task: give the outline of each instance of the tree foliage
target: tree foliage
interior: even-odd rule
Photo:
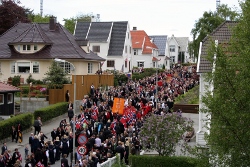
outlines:
[[[210,11],[206,11],[204,12],[202,17],[198,19],[194,25],[194,27],[191,31],[191,33],[193,37],[193,41],[189,44],[189,51],[194,54],[194,57],[198,58],[199,48],[200,42],[209,34],[214,30],[223,22],[226,20],[236,21],[239,17],[239,13],[238,13],[237,9],[235,9],[231,8],[224,4],[223,4],[219,6],[215,12]],[[190,50],[194,50],[192,51],[190,51]]]
[[[211,46],[209,56],[211,60],[216,52],[216,67],[214,73],[207,75],[207,80],[212,82],[214,85],[214,89],[211,93],[209,90],[202,100],[206,107],[202,109],[203,112],[211,114],[210,134],[207,137],[207,142],[210,147],[209,154],[210,161],[219,166],[250,166],[250,148],[249,141],[250,135],[249,131],[250,123],[250,114],[249,110],[250,106],[250,96],[249,92],[250,88],[250,75],[249,71],[250,67],[250,47],[249,49],[250,41],[249,34],[250,36],[250,0],[246,0],[245,3],[241,3],[242,14],[239,20],[239,22],[233,30],[232,38],[227,47],[219,45],[217,49],[213,43]]]
[[[28,15],[31,11],[29,9],[25,9],[24,7],[19,6],[20,2],[16,2],[13,0],[2,0],[2,4],[0,6],[0,35],[1,35],[6,31],[17,23],[20,22],[30,22],[29,18],[28,20]]]
[[[88,22],[92,21],[91,20],[92,15],[93,16],[92,14],[89,14],[85,15],[79,15],[75,17],[72,17],[68,19],[64,18],[63,20],[64,22],[64,26],[67,30],[73,34],[74,32],[75,26],[77,21]]]
[[[52,62],[52,63],[50,67],[49,66],[49,71],[44,74],[47,76],[44,80],[48,83],[48,88],[62,88],[63,86],[63,84],[65,84],[69,83],[69,81],[67,77],[66,78],[66,73],[65,73],[63,68],[60,67],[57,62],[53,61]]]
[[[49,23],[50,17],[52,16],[48,15],[42,16],[39,14],[31,14],[30,13],[29,18],[32,22],[39,23]]]
[[[184,133],[191,130],[193,126],[193,121],[184,117],[183,117],[179,114],[174,112],[174,113],[162,115],[158,115],[152,114],[151,116],[147,117],[143,123],[143,127],[142,127],[140,132],[139,135],[144,147],[150,145],[150,149],[156,150],[159,154],[161,156],[169,156],[174,154],[176,150],[176,146],[180,144],[180,145],[184,146],[179,141],[184,138],[183,137]]]

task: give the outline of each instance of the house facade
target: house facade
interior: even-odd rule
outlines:
[[[187,37],[175,37],[173,34],[172,36],[168,38],[167,52],[167,56],[170,58],[170,63],[172,67],[173,64],[177,64],[186,63],[189,61],[189,57],[190,57],[188,52],[188,48],[189,38]]]
[[[4,118],[8,118],[10,115],[14,115],[15,108],[14,93],[16,92],[20,92],[20,89],[18,88],[13,86],[6,83],[0,82],[0,117]]]
[[[159,52],[158,47],[152,42],[150,38],[144,30],[137,30],[135,26],[131,31],[133,56],[132,59],[132,63],[133,67],[143,68],[141,67],[148,68],[158,68],[159,66],[159,58],[158,60]]]
[[[211,73],[214,69],[213,64],[205,57],[208,55],[208,51],[211,41],[211,40],[215,42],[215,44],[220,45],[224,45],[228,43],[231,37],[232,32],[231,28],[235,26],[238,22],[226,21],[225,21],[200,43],[199,55],[198,57],[197,68],[197,72],[200,76],[199,101],[199,130],[197,131],[196,138],[196,142],[198,145],[205,146],[206,144],[206,140],[205,142],[204,135],[205,133],[209,133],[209,129],[206,128],[206,124],[208,123],[207,117],[210,117],[210,115],[205,113],[201,112],[202,108],[203,108],[207,107],[202,103],[202,98],[206,93],[209,90],[213,90],[213,85],[208,83],[205,79],[205,77],[207,73]],[[216,62],[214,62],[215,64],[216,66]]]
[[[94,74],[100,67],[100,63],[106,61],[93,52],[85,49],[88,45],[88,42],[84,41],[76,41],[73,35],[68,32],[63,26],[56,22],[56,17],[51,17],[49,23],[18,23],[3,34],[0,38],[0,81],[6,82],[9,77],[13,77],[17,75],[20,75],[25,84],[30,73],[34,79],[41,80],[45,77],[45,73],[48,71],[52,61],[56,58],[65,60],[65,62],[61,62],[60,65],[70,77],[72,75],[71,68],[72,63],[75,67],[75,74],[78,75]]]
[[[150,37],[151,41],[158,47],[159,53],[157,59],[159,60],[158,64],[159,68],[162,68],[164,64],[165,68],[166,69],[170,69],[170,58],[166,55],[168,55],[167,44],[168,44],[167,41],[168,36],[166,35],[153,35],[151,36]]]
[[[129,23],[126,21],[121,21],[119,22],[77,22],[74,33],[74,36],[79,40],[89,40],[89,49],[95,53],[102,58],[107,60],[100,64],[101,70],[118,70],[126,73],[132,71],[132,47],[130,31]]]

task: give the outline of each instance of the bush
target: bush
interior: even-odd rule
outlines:
[[[42,119],[44,123],[45,122],[49,120],[51,120],[51,119],[64,114],[67,112],[67,107],[68,103],[66,102],[60,102],[62,103],[58,103],[42,108],[38,109],[35,111],[34,112],[34,118],[37,118],[39,115]]]
[[[14,76],[12,80],[12,85],[18,87],[20,85],[20,81],[21,75],[16,75],[18,76]]]
[[[34,119],[33,118],[33,114],[31,113],[23,113],[25,114],[16,115],[18,116],[13,116],[13,117],[6,120],[0,121],[0,140],[7,138],[10,136],[11,136],[11,127],[14,126],[16,127],[18,124],[19,122],[22,126],[23,130],[29,129],[33,124]]]
[[[195,158],[189,157],[182,157],[184,156],[176,157],[157,156],[136,156],[130,155],[129,158],[129,162],[131,167],[166,167],[164,166],[171,167],[198,167],[199,165],[199,160]]]

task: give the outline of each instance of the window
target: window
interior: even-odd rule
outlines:
[[[100,53],[100,46],[92,46],[92,50],[93,52],[97,52]]]
[[[137,67],[144,67],[144,62],[137,62]]]
[[[11,72],[12,74],[15,73],[15,62],[12,62],[11,65]]]
[[[30,62],[17,62],[17,72],[20,73],[30,73]]]
[[[17,48],[18,51],[20,51],[20,45],[18,45]]]
[[[170,52],[175,52],[175,45],[170,45],[169,48],[170,48]]]
[[[4,95],[2,94],[0,94],[0,105],[3,104],[4,104]]]
[[[31,46],[29,45],[23,45],[23,49],[24,51],[27,50],[31,50]]]
[[[39,73],[39,62],[33,62],[33,73]]]
[[[65,73],[68,74],[70,73],[71,69],[71,64],[68,62],[59,62],[60,67],[62,67],[63,68]]]
[[[115,60],[108,60],[107,63],[107,67],[114,67],[115,62],[113,61]]]
[[[8,103],[13,103],[13,94],[12,93],[8,93],[7,98]]]
[[[153,67],[156,68],[157,66],[156,67],[156,62],[153,62]]]
[[[34,45],[34,50],[37,50],[37,45]]]
[[[170,59],[171,63],[175,63],[175,56],[170,56]]]
[[[138,55],[138,50],[136,49],[134,49],[134,55]]]
[[[92,63],[88,63],[88,72],[89,74],[92,73],[93,69],[93,64]]]
[[[125,68],[127,68],[127,60],[125,60]]]

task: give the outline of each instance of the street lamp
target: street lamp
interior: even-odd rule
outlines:
[[[75,66],[71,63],[65,60],[57,58],[56,58],[53,60],[57,62],[61,62],[65,63],[66,62],[70,64],[72,68],[71,71],[74,71],[74,98],[73,107],[74,105],[73,110],[74,115],[73,118],[74,121],[73,126],[73,153],[72,160],[72,164],[75,164],[75,116],[76,100],[76,70]]]

